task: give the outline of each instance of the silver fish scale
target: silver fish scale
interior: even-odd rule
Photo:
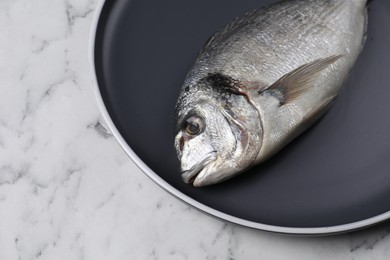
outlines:
[[[228,122],[219,121],[227,128],[227,123],[235,126],[225,130],[235,134],[236,144],[242,154],[229,147],[234,155],[229,159],[213,154],[217,162],[209,163],[194,182],[196,186],[208,185],[231,177],[251,166],[264,161],[277,152],[308,127],[325,112],[329,105],[337,95],[343,83],[356,60],[363,46],[366,26],[366,0],[293,0],[280,2],[257,11],[249,12],[241,18],[235,20],[213,36],[201,51],[186,78],[176,108],[177,126],[191,110],[202,111],[201,102],[211,103],[214,111],[220,110]],[[340,57],[314,75],[309,88],[282,104],[278,97],[284,93],[274,90],[264,95],[260,94],[283,77],[308,64],[332,57]],[[216,86],[203,80],[211,75],[217,75],[222,83]],[[230,78],[238,92],[232,96],[226,95],[230,87],[226,80]],[[210,109],[202,114],[212,118],[214,113]],[[242,94],[241,98],[232,98],[237,94]],[[201,149],[195,145],[190,149]],[[211,128],[220,126],[207,125]],[[204,120],[214,121],[208,118]],[[207,140],[211,138],[203,136]],[[227,163],[231,169],[227,168]]]
[[[237,19],[234,31],[218,33],[209,45],[203,50],[198,58],[192,71],[186,81],[195,82],[210,72],[219,71],[238,79],[261,81],[270,84],[293,69],[305,63],[312,61],[317,58],[327,57],[334,52],[343,52],[351,45],[347,35],[355,32],[353,26],[347,26],[356,23],[355,12],[351,12],[351,6],[356,5],[356,1],[348,0],[332,0],[328,1],[318,0],[300,0],[283,3],[283,8],[278,7],[282,4],[277,4],[250,14],[243,19]],[[341,38],[346,40],[335,45]],[[360,47],[361,42],[357,41]]]

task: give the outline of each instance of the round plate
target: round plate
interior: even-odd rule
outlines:
[[[145,173],[165,189],[179,198],[201,210],[228,221],[263,230],[297,234],[325,234],[355,230],[390,218],[390,83],[388,73],[390,65],[390,34],[390,1],[374,1],[370,3],[367,41],[363,51],[334,105],[320,121],[270,160],[224,183],[202,188],[195,188],[182,182],[178,160],[173,146],[174,122],[174,108],[181,85],[197,54],[209,36],[235,17],[275,1],[248,0],[242,1],[212,0],[183,1],[179,0],[113,0],[100,3],[93,31],[91,46],[91,57],[96,76],[98,102],[111,130],[123,148]]]

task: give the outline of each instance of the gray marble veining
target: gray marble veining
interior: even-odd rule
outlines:
[[[385,224],[359,232],[337,236],[310,238],[278,235],[244,228],[217,220],[195,210],[169,195],[145,176],[131,161],[121,149],[105,125],[94,99],[91,71],[88,62],[88,44],[92,18],[98,2],[86,0],[1,0],[0,5],[0,226],[0,259],[217,259],[390,259],[390,224]]]

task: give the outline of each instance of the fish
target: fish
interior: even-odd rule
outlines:
[[[179,94],[175,108],[175,130],[174,145],[180,164],[181,176],[184,182],[199,187],[215,184],[229,179],[270,158],[312,125],[330,108],[364,46],[367,24],[367,0],[291,0],[278,2],[246,14],[232,21],[209,38],[199,53],[192,67],[185,78]]]

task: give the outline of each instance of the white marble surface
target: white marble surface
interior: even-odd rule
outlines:
[[[94,98],[92,83],[92,75],[88,62],[88,41],[92,18],[97,4],[96,0],[0,0],[0,260],[13,259],[346,259],[390,259],[390,224],[385,224],[361,232],[339,236],[310,238],[285,236],[253,230],[226,223],[208,216],[193,209],[169,195],[138,170],[122,150],[104,125]]]

